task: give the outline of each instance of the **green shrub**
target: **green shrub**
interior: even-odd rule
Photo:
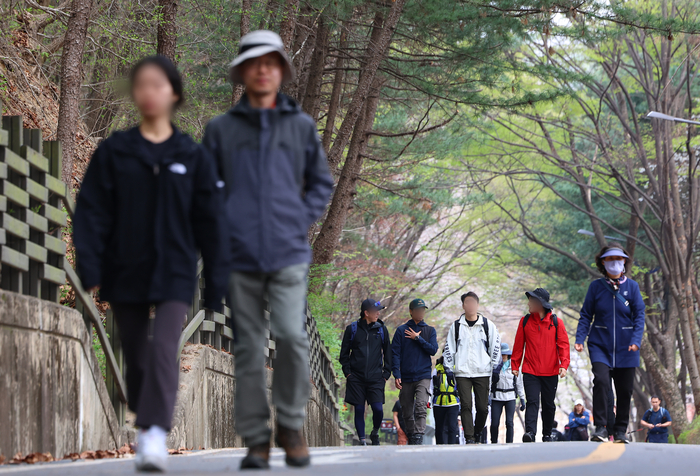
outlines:
[[[684,432],[680,434],[677,442],[680,444],[700,444],[700,417],[696,417],[690,425],[690,427]]]

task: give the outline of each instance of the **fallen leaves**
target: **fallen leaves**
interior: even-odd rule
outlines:
[[[107,450],[85,451],[81,453],[72,453],[65,455],[63,459],[71,459],[73,462],[79,459],[88,460],[108,459],[124,457],[125,455],[134,454],[134,451],[126,442],[123,446],[116,450]]]
[[[186,373],[190,371],[191,369],[191,365],[182,365],[180,369]]]
[[[14,456],[9,462],[9,464],[19,464],[23,463],[30,464],[34,464],[40,462],[50,462],[55,461],[54,457],[49,453],[30,453],[25,456],[18,452]]]
[[[5,459],[4,455],[0,455],[0,465],[4,464],[5,463]]]
[[[168,453],[171,455],[181,455],[188,454],[189,452],[193,450],[193,448],[180,447],[177,449],[168,449]]]

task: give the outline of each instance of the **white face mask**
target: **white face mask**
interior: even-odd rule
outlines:
[[[624,272],[625,264],[625,260],[617,260],[613,261],[605,261],[604,266],[609,276],[616,276],[621,274]]]

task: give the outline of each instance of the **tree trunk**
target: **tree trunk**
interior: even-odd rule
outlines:
[[[61,142],[63,150],[62,167],[62,179],[68,185],[69,189],[73,189],[73,180],[72,176],[75,146],[75,138],[80,118],[79,112],[82,74],[82,61],[88,26],[92,5],[92,0],[73,0],[70,11],[61,60],[59,114],[57,129],[57,139]]]
[[[337,135],[328,155],[329,167],[333,170],[338,167],[342,154],[350,139],[350,136],[358,121],[364,104],[379,67],[385,56],[393,36],[394,31],[403,11],[406,0],[395,0],[384,23],[382,14],[380,10],[375,17],[375,26],[372,33],[374,38],[374,29],[379,28],[380,32],[376,41],[370,40],[358,84]],[[380,26],[376,22],[378,18],[382,21]]]
[[[308,80],[307,82],[302,109],[312,117],[317,122],[320,109],[321,87],[326,57],[329,32],[328,28],[321,17],[319,21],[315,45],[312,57]]]
[[[159,0],[158,15],[157,48],[157,53],[168,58],[175,64],[175,59],[177,36],[177,10],[178,6],[176,0]]]
[[[375,76],[369,96],[366,101],[360,119],[355,127],[345,163],[343,168],[329,209],[318,236],[314,242],[313,251],[313,264],[330,264],[339,241],[356,193],[356,183],[361,170],[364,156],[378,105],[382,81],[380,77]],[[323,284],[322,280],[317,280],[319,289]],[[321,290],[316,288],[316,292]]]
[[[323,134],[322,143],[325,151],[328,153],[332,136],[334,129],[337,112],[339,108],[341,95],[343,87],[344,71],[344,52],[347,47],[347,24],[343,24],[338,49],[338,56],[335,63],[335,74],[333,86],[327,114],[325,128]],[[337,171],[333,169],[330,171],[337,176]]]
[[[250,14],[252,7],[252,0],[242,0],[241,5],[240,35],[239,40],[250,31]],[[233,106],[239,102],[244,92],[244,86],[239,84],[234,84],[232,93],[231,104]]]
[[[289,53],[291,47],[297,20],[297,16],[300,0],[287,0],[285,6],[283,17],[280,23],[279,33],[285,48]]]

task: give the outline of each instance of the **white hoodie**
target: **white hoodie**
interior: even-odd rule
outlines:
[[[494,370],[502,360],[501,353],[501,340],[500,335],[492,321],[487,319],[489,330],[490,349],[486,349],[486,334],[484,330],[484,317],[479,313],[477,320],[473,326],[468,326],[464,313],[460,318],[459,343],[455,343],[455,322],[450,328],[443,354],[445,367],[453,370],[456,377],[465,377],[469,378],[480,377],[491,377]]]

